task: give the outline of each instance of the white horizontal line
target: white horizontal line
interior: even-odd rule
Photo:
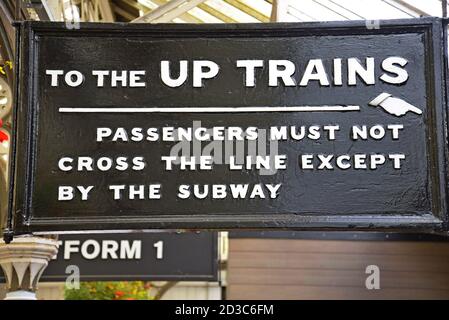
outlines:
[[[139,108],[131,107],[127,108],[119,107],[63,107],[59,108],[59,113],[231,113],[254,112],[310,112],[347,111],[359,111],[361,106],[353,105],[344,106],[342,105],[323,105],[321,106],[295,106],[273,107],[169,107]]]

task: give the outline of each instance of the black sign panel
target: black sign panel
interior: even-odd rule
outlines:
[[[73,279],[79,276],[80,281],[127,281],[136,280],[159,281],[218,281],[218,254],[217,233],[211,232],[177,234],[161,232],[162,233],[114,234],[64,235],[60,235],[60,243],[57,258],[51,261],[39,281],[66,281],[69,276]],[[4,278],[0,270],[0,282],[4,282]]]
[[[9,229],[18,233],[97,229],[208,228],[386,229],[419,229],[432,232],[446,227],[446,105],[444,92],[443,33],[442,20],[430,19],[381,21],[379,29],[368,28],[364,22],[236,25],[162,25],[82,24],[78,30],[67,30],[63,24],[27,22],[20,26],[19,98],[16,113],[13,188]]]

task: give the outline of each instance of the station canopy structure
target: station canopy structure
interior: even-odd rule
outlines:
[[[447,16],[447,0],[295,0],[0,0],[0,67],[5,61],[13,60],[14,34],[13,21],[26,19],[31,20],[98,22],[175,23],[247,23],[270,22],[300,22],[323,21],[362,20],[396,19],[432,16]]]
[[[289,0],[25,0],[30,3],[25,9],[27,15],[34,19],[59,21],[66,20],[74,20],[96,22],[136,22],[159,23],[246,23],[269,22],[297,22],[320,21],[363,20],[391,19],[430,16],[443,16],[443,0]],[[6,1],[3,7],[14,7],[15,0],[1,0]]]

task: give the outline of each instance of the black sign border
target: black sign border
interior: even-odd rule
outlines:
[[[448,225],[447,202],[447,110],[445,81],[446,51],[444,20],[439,18],[419,18],[421,19],[381,20],[379,29],[370,29],[364,21],[294,23],[270,24],[212,24],[202,25],[180,24],[125,24],[82,23],[79,30],[68,30],[63,23],[26,21],[19,24],[17,30],[18,45],[16,75],[19,80],[16,86],[16,100],[14,114],[14,128],[10,161],[10,194],[7,226],[5,230],[5,239],[10,239],[13,234],[42,233],[62,233],[66,231],[107,230],[190,229],[258,229],[333,230],[411,230],[431,233],[447,231]],[[385,34],[411,32],[424,32],[427,56],[426,63],[427,91],[429,95],[427,135],[430,141],[428,160],[430,164],[429,177],[431,182],[432,198],[432,212],[426,213],[394,214],[382,213],[345,215],[281,214],[264,215],[214,214],[185,216],[180,215],[137,217],[136,216],[79,218],[64,219],[34,218],[32,210],[33,182],[35,174],[36,144],[35,134],[39,127],[37,123],[39,108],[35,100],[37,81],[32,75],[37,63],[38,40],[40,36],[53,35],[79,37],[105,34],[120,37],[124,32],[155,37],[247,37],[263,35],[269,37],[304,35],[350,35]],[[435,108],[441,104],[446,108]]]

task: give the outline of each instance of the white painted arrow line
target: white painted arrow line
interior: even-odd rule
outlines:
[[[157,107],[151,108],[143,107],[145,108],[125,107],[59,107],[59,113],[232,113],[255,112],[334,112],[338,112],[359,111],[361,106],[355,105],[349,105],[345,106],[341,105],[323,105],[321,106],[294,106],[272,107]]]

